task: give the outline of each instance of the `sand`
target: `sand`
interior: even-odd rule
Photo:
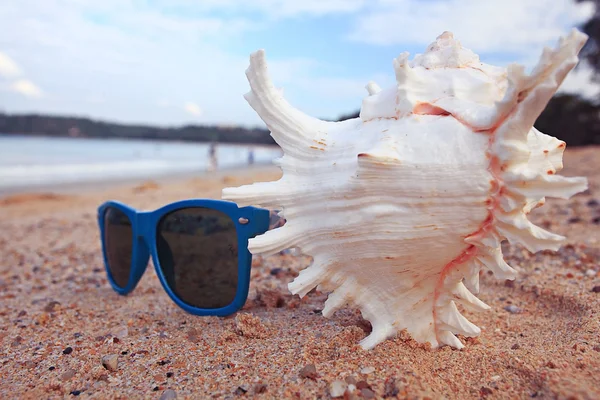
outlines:
[[[519,246],[504,246],[506,260],[521,273],[515,282],[499,281],[486,273],[482,277],[480,298],[493,308],[484,313],[465,312],[466,317],[483,329],[479,339],[461,339],[467,346],[460,351],[445,347],[433,351],[402,334],[366,352],[357,344],[371,329],[355,309],[343,309],[327,320],[320,313],[327,295],[314,290],[302,300],[290,294],[286,286],[311,259],[291,252],[265,258],[255,257],[249,298],[243,310],[229,317],[195,317],[178,308],[164,292],[153,269],[149,268],[134,292],[125,297],[114,293],[105,277],[95,216],[97,205],[108,199],[118,199],[141,209],[154,209],[172,201],[193,197],[219,198],[221,187],[277,179],[281,172],[272,166],[181,181],[124,185],[96,192],[56,194],[47,193],[14,195],[0,199],[0,397],[4,399],[89,398],[104,399],[239,398],[330,398],[332,393],[351,398],[470,398],[509,399],[529,398],[600,399],[600,393],[600,147],[566,149],[564,176],[587,175],[591,189],[566,201],[552,199],[531,214],[535,223],[569,238],[560,251],[531,254]]]

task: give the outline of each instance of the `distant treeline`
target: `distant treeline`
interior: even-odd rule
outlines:
[[[242,127],[202,126],[192,125],[174,128],[170,128],[136,125],[128,125],[96,121],[85,118],[63,117],[40,115],[9,115],[0,113],[0,133],[9,133],[54,136],[68,136],[98,138],[122,138],[210,142],[277,145],[267,129],[250,129]],[[558,138],[566,142],[568,146],[600,145],[600,108],[597,102],[587,100],[578,96],[567,94],[557,94],[551,100],[536,122],[535,127],[544,133]],[[341,116],[338,120],[342,120],[359,117],[359,111]]]
[[[596,102],[590,101],[576,95],[564,94],[557,94],[550,101],[545,109],[534,124],[535,128],[544,133],[555,137],[566,142],[569,147],[592,145],[600,145],[600,108]],[[359,116],[359,110],[353,113],[341,116],[339,120],[355,118]]]
[[[63,137],[112,138],[171,140],[198,142],[209,142],[214,141],[225,143],[259,144],[272,145],[276,144],[267,129],[250,129],[242,127],[201,126],[191,125],[180,127],[161,127],[138,125],[129,125],[97,121],[86,118],[53,116],[32,114],[28,115],[12,115],[0,113],[0,133]]]

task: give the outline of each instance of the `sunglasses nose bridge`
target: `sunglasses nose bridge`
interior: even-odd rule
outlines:
[[[152,222],[152,214],[149,212],[139,212],[136,216],[136,234],[138,240],[144,240],[149,241],[153,229]]]

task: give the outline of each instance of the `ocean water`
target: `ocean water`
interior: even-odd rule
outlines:
[[[35,137],[0,134],[0,192],[71,184],[152,179],[170,176],[207,172],[210,162],[208,143],[167,142],[163,141],[106,139]],[[217,144],[216,151],[218,163],[217,170],[248,166],[249,151],[254,151],[254,164],[268,164],[283,154],[277,147],[243,145]]]

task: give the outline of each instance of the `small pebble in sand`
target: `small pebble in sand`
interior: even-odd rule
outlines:
[[[299,375],[302,378],[307,378],[315,380],[318,376],[315,365],[313,364],[309,364],[304,367],[300,370]]]
[[[164,391],[160,397],[159,400],[172,400],[177,399],[177,395],[175,391],[171,389],[168,389]]]
[[[63,354],[67,355],[72,353],[73,352],[73,348],[69,346],[70,347],[66,347],[62,352]]]
[[[15,337],[12,343],[12,346],[16,346],[20,345],[23,341],[23,338],[19,335]]]
[[[101,361],[104,368],[111,371],[116,371],[118,367],[118,355],[112,354],[110,355],[106,355],[102,357]]]
[[[367,366],[369,367],[365,367],[360,370],[361,374],[363,374],[367,375],[373,373],[375,370],[375,368],[371,366]]]
[[[600,293],[600,285],[597,285],[593,287],[591,291],[594,293]]]
[[[262,289],[258,294],[258,300],[268,308],[282,308],[285,304],[285,300],[283,296],[279,291],[275,290],[267,289]]]
[[[397,396],[400,390],[399,389],[397,384],[396,383],[396,379],[393,377],[389,377],[385,382],[384,389],[384,393],[383,398],[393,397]]]
[[[37,363],[34,361],[32,360],[28,360],[21,363],[24,367],[31,369],[36,367]]]
[[[332,398],[341,397],[343,396],[345,391],[346,391],[347,386],[348,386],[346,382],[338,380],[335,381],[330,384],[330,395]]]
[[[76,372],[74,369],[69,369],[63,373],[60,377],[61,381],[67,381],[71,379],[75,376]]]
[[[120,339],[123,339],[128,336],[128,328],[126,327],[122,327],[118,329],[115,331],[114,336]]]
[[[355,377],[351,375],[345,378],[345,382],[349,384],[356,385],[357,381]]]
[[[199,333],[198,332],[196,329],[192,327],[193,328],[189,328],[187,332],[187,339],[192,342],[198,342],[199,337]]]
[[[362,388],[364,389],[360,389],[360,391],[362,395],[362,397],[367,399],[371,399],[375,398],[375,394],[371,389],[367,388]]]
[[[505,280],[504,285],[506,287],[510,288],[514,288],[515,286],[515,281],[513,280]]]
[[[51,301],[44,307],[44,311],[47,312],[54,312],[61,304],[60,302],[56,301]]]
[[[236,330],[239,335],[250,338],[265,338],[269,336],[271,332],[268,327],[264,324],[260,318],[248,313],[239,313],[235,318]]]
[[[267,392],[268,388],[266,384],[256,384],[254,387],[254,393],[258,394],[265,393]]]
[[[512,345],[511,348],[511,349],[516,350],[520,348],[520,345],[517,343],[516,343]]]
[[[503,308],[505,309],[505,310],[513,314],[517,314],[522,312],[522,309],[514,305],[509,305]]]
[[[244,385],[240,385],[242,386],[238,386],[234,392],[235,395],[242,395],[248,392],[248,388]]]
[[[586,275],[589,277],[595,277],[597,275],[597,271],[593,269],[590,269],[586,270]]]
[[[362,389],[368,388],[370,389],[371,387],[369,383],[363,380],[360,380],[356,385],[357,389],[361,390]]]

